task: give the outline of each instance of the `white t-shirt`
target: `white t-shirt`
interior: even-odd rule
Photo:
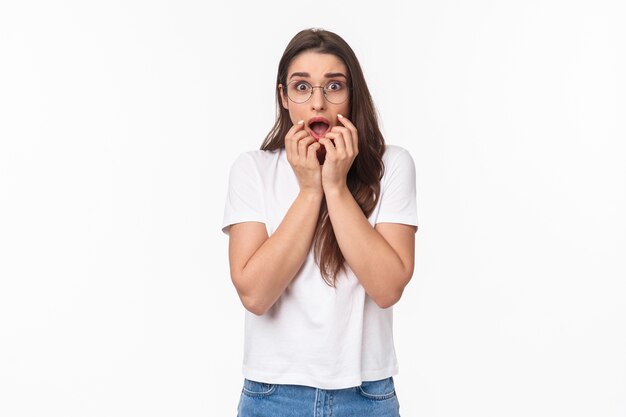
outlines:
[[[338,274],[335,288],[328,286],[323,280],[311,248],[303,266],[273,306],[261,317],[245,310],[245,325],[243,375],[248,379],[268,383],[304,385],[324,389],[341,389],[360,385],[362,381],[380,380],[399,373],[393,338],[393,306],[383,310],[369,297],[351,269],[346,265],[347,273]],[[263,222],[271,237],[300,191],[297,179],[283,149],[273,151],[251,151],[242,153],[232,165],[223,219],[222,231],[228,235],[231,224],[249,221]],[[387,222],[417,225],[415,170],[413,159],[407,151],[399,146],[387,145],[383,158],[385,172],[381,182],[381,193],[377,204],[369,219],[370,224]]]

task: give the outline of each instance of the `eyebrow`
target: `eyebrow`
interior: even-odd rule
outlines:
[[[336,73],[327,73],[323,76],[326,78],[330,78],[339,77],[339,76],[344,77],[347,81],[348,77],[342,73],[338,72],[334,72]],[[293,78],[295,76],[306,77],[310,77],[310,74],[306,72],[294,72],[289,78],[289,79]]]

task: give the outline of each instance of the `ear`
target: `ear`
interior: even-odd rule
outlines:
[[[278,86],[280,98],[281,98],[282,104],[283,107],[288,110],[288,100],[283,93],[283,88],[281,84],[278,85]]]

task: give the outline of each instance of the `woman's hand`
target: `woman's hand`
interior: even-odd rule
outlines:
[[[347,174],[352,164],[358,153],[358,133],[356,127],[345,117],[338,115],[338,120],[344,125],[334,127],[328,132],[318,142],[325,146],[326,154],[322,170],[322,185],[324,192],[337,190],[347,186]]]
[[[287,158],[295,173],[300,187],[301,192],[308,192],[316,194],[323,194],[321,179],[321,168],[317,156],[317,151],[322,146],[304,129],[304,121],[301,121],[291,127],[285,138],[285,146]]]

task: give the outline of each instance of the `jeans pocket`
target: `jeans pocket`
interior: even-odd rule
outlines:
[[[244,378],[244,383],[242,393],[250,397],[265,397],[273,394],[277,387],[277,384],[272,384],[260,382],[255,381]]]
[[[393,377],[390,377],[376,381],[363,381],[361,385],[358,387],[358,391],[363,397],[374,400],[386,400],[392,398],[396,396],[395,387]]]

